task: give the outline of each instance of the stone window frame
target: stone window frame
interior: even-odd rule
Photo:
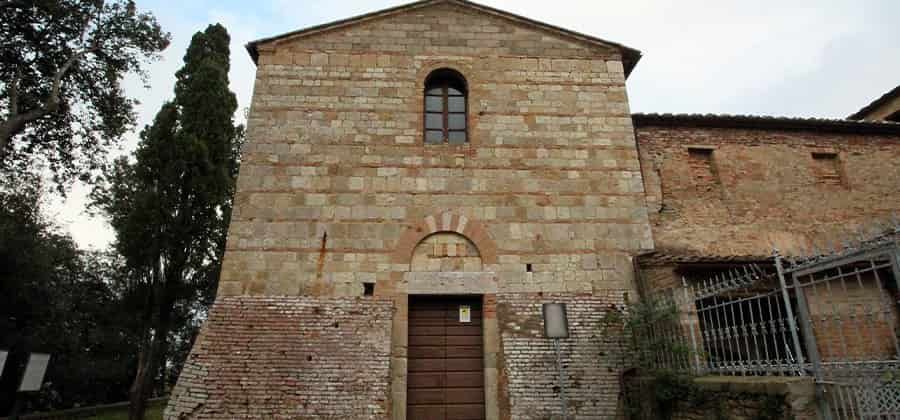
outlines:
[[[444,66],[430,70],[424,80],[422,94],[422,144],[429,146],[447,145],[454,146],[468,146],[471,142],[471,122],[469,117],[471,108],[469,83],[466,77],[459,71],[454,68]],[[429,130],[428,121],[428,115],[440,115],[442,119],[442,137],[440,141],[429,141],[429,131],[436,132],[433,128]],[[463,129],[451,129],[449,120],[452,115],[462,115],[464,125]],[[463,97],[463,112],[451,111],[449,102],[451,98],[458,98]],[[440,113],[428,108],[428,97],[438,98],[442,100]],[[463,133],[464,139],[460,142],[451,142],[451,133]],[[450,89],[454,89],[462,95],[453,94]],[[440,94],[435,94],[434,89],[441,89]]]

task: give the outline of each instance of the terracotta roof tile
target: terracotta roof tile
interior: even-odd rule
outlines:
[[[634,127],[661,126],[680,126],[695,127],[730,128],[770,129],[837,132],[863,134],[893,134],[900,135],[900,123],[884,121],[863,121],[836,119],[808,118],[744,115],[710,114],[684,114],[634,113],[632,117]]]

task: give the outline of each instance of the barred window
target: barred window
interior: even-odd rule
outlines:
[[[425,85],[425,108],[424,112],[425,138],[425,144],[464,144],[468,142],[467,123],[467,89],[466,82],[462,75],[452,69],[441,69],[433,72],[427,77]]]

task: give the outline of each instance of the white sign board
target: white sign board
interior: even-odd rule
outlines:
[[[7,357],[8,353],[7,351],[0,351],[0,375],[2,375]]]
[[[459,310],[459,322],[464,323],[470,323],[471,321],[471,306],[467,305],[460,305]]]
[[[48,366],[50,358],[50,354],[32,353],[29,357],[28,363],[19,390],[21,392],[39,391],[41,388],[44,376]]]
[[[566,307],[565,303],[543,303],[544,329],[545,338],[561,339],[559,338],[568,338],[568,325]]]

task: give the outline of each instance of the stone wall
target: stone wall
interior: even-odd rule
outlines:
[[[327,418],[384,419],[389,411],[390,342],[393,308],[392,301],[368,298],[262,297],[219,297],[185,364],[177,385],[172,393],[166,413],[167,419],[276,418]]]
[[[501,418],[518,419],[547,419],[559,415],[559,381],[553,341],[543,337],[542,302],[566,302],[570,331],[569,338],[561,340],[561,350],[567,386],[568,414],[573,418],[612,418],[616,416],[619,402],[619,376],[624,365],[622,358],[623,338],[615,328],[605,328],[610,307],[621,308],[627,299],[621,292],[602,294],[501,294],[497,296],[497,317],[501,332],[502,382],[505,386],[500,389],[508,399],[508,405],[501,405]]]
[[[631,253],[653,247],[644,206],[643,186],[627,102],[620,51],[580,42],[448,2],[324,32],[261,45],[244,153],[220,287],[220,295],[262,294],[354,296],[363,293],[363,283],[376,282],[376,294],[404,293],[401,273],[409,271],[409,255],[392,258],[406,234],[432,215],[441,229],[443,214],[483,224],[483,237],[496,244],[494,263],[485,260],[483,270],[497,273],[499,283],[534,291],[585,291],[631,287]],[[424,78],[433,70],[445,67],[456,69],[468,80],[469,145],[423,145]],[[533,264],[535,282],[523,282],[527,264]],[[461,231],[478,246],[483,257],[487,254],[468,228]]]
[[[497,294],[564,293],[574,295],[620,296],[633,288],[632,254],[653,247],[644,201],[643,183],[626,94],[622,47],[561,31],[465,2],[431,1],[396,12],[371,15],[349,23],[254,44],[259,58],[245,144],[218,296],[360,296],[374,283],[374,296],[393,299],[396,308],[391,337],[391,416],[405,419],[408,294],[481,294],[487,303]],[[427,75],[442,68],[452,68],[466,78],[468,144],[424,145],[424,89]],[[497,325],[485,303],[485,340],[486,416],[497,419],[498,390]],[[573,376],[573,387],[615,396],[616,383],[608,375]],[[550,347],[533,348],[530,357],[553,357]],[[581,340],[576,353],[586,355],[597,346]],[[609,410],[599,406],[582,409],[589,413]],[[602,404],[597,396],[583,404]],[[515,394],[521,401],[526,384]]]
[[[796,130],[655,126],[636,127],[654,239],[658,250],[676,253],[723,256],[744,255],[768,256],[774,245],[787,254],[826,238],[833,243],[848,231],[886,217],[900,209],[900,135],[867,135],[830,132],[827,127],[817,132]]]
[[[621,305],[633,288],[632,255],[654,248],[654,233],[661,248],[711,254],[768,254],[771,243],[790,249],[826,232],[825,223],[883,216],[900,205],[896,189],[900,175],[898,138],[734,129],[638,127],[639,154],[627,100],[622,47],[598,42],[461,2],[437,1],[253,44],[258,65],[241,168],[216,307],[187,364],[169,408],[169,415],[379,418],[405,418],[408,294],[481,294],[485,301],[485,368],[488,418],[539,418],[554,413],[553,350],[540,335],[540,302],[556,300],[569,301],[574,334],[564,347],[569,362],[572,411],[583,417],[610,417],[616,410],[620,364],[611,358],[620,337],[597,337],[593,333],[609,305]],[[424,82],[432,71],[450,67],[467,78],[467,145],[424,145]],[[377,297],[355,300],[370,290]]]

